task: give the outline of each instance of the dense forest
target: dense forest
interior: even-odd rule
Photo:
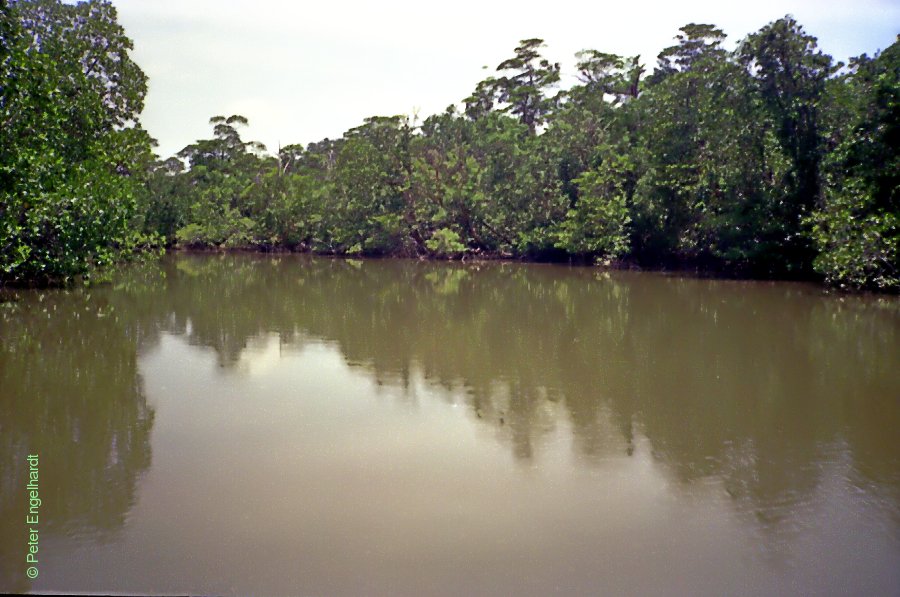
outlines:
[[[771,278],[819,278],[832,285],[893,291],[900,289],[900,198],[899,194],[900,40],[872,57],[864,55],[841,64],[819,50],[816,41],[790,15],[773,22],[725,50],[725,32],[709,24],[686,24],[650,70],[637,58],[585,49],[576,56],[579,84],[561,90],[561,66],[542,57],[543,41],[527,38],[467,98],[421,121],[403,116],[374,116],[338,138],[279,148],[275,156],[240,135],[247,118],[237,115],[212,117],[212,133],[165,160],[153,154],[154,141],[139,123],[148,78],[128,55],[132,47],[110,1],[92,0],[71,5],[55,0],[0,0],[0,282],[8,284],[64,283],[125,257],[169,247],[308,251],[329,254],[451,258],[498,257],[673,268],[695,268],[722,274]]]

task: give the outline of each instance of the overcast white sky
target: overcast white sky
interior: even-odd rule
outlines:
[[[370,115],[414,114],[425,117],[461,100],[502,61],[511,56],[519,40],[539,36],[547,41],[546,57],[562,63],[564,86],[574,80],[574,52],[587,48],[627,55],[639,54],[651,66],[660,50],[671,44],[679,26],[692,22],[716,24],[729,35],[730,47],[746,35],[789,12],[819,41],[819,47],[839,60],[888,47],[900,31],[900,3],[896,0],[765,0],[730,2],[723,0],[646,1],[525,0],[501,3],[473,0],[435,3],[418,0],[324,0],[317,2],[279,0],[114,0],[122,24],[135,44],[134,57],[151,79],[142,123],[159,142],[158,154],[169,156],[195,140],[211,136],[208,120],[213,115],[243,114],[251,121],[243,138],[264,142],[273,153],[280,146],[337,137]]]

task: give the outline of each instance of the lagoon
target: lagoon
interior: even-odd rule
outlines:
[[[298,255],[180,254],[124,269],[111,284],[65,290],[17,291],[0,308],[0,590],[17,591],[310,595],[407,594],[895,594],[900,588],[900,307],[897,297],[827,294],[818,285],[701,279],[558,265],[325,259]],[[40,456],[40,575],[26,578],[29,454]]]

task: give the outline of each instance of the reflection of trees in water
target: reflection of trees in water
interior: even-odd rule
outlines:
[[[474,420],[492,427],[520,459],[539,458],[544,440],[563,423],[572,430],[573,449],[585,464],[633,453],[638,436],[648,438],[654,457],[677,482],[688,485],[706,477],[718,480],[743,512],[753,512],[764,529],[782,533],[795,510],[814,496],[835,448],[848,453],[854,482],[887,495],[897,517],[900,448],[893,435],[900,422],[897,301],[862,297],[828,298],[805,286],[677,279],[654,275],[603,274],[591,269],[494,263],[469,265],[386,261],[359,262],[286,256],[263,258],[246,255],[179,256],[154,267],[132,267],[115,286],[61,296],[28,314],[14,311],[5,315],[1,368],[2,424],[18,432],[0,437],[3,453],[14,463],[29,449],[22,438],[88,435],[99,439],[77,454],[71,471],[64,472],[66,499],[53,497],[60,521],[90,521],[95,529],[118,525],[132,500],[134,475],[149,464],[148,433],[153,418],[142,397],[134,362],[135,346],[145,349],[157,343],[160,332],[186,334],[190,343],[214,349],[221,367],[234,367],[250,341],[277,332],[283,345],[301,345],[311,336],[338,345],[347,363],[378,381],[413,391],[412,377],[419,374],[444,396],[464,396]],[[44,394],[41,415],[28,414],[23,401]],[[88,503],[95,495],[112,502],[106,506]],[[17,487],[4,484],[2,496],[16,495]],[[101,484],[123,488],[110,495]],[[110,452],[120,454],[111,469]],[[115,473],[132,479],[111,481]],[[57,315],[40,315],[51,306]]]
[[[276,331],[285,345],[309,335],[337,343],[349,365],[370,371],[379,382],[409,387],[412,371],[421,371],[429,382],[444,388],[465,387],[473,412],[499,426],[514,442],[517,455],[531,456],[541,435],[554,428],[546,409],[547,400],[561,400],[564,378],[586,367],[596,369],[591,336],[602,336],[602,342],[621,342],[626,317],[623,303],[614,295],[628,290],[589,270],[493,264],[468,266],[390,261],[358,263],[335,260],[309,260],[292,256],[261,260],[239,256],[184,256],[166,266],[165,291],[146,298],[166,312],[161,318],[179,331],[189,328],[189,342],[214,348],[221,366],[234,366],[251,338]],[[591,422],[601,404],[592,397],[569,400],[589,452]],[[603,391],[595,383],[592,392]]]
[[[653,275],[602,275],[595,270],[493,263],[472,265],[382,261],[312,260],[291,256],[263,260],[249,256],[183,256],[166,264],[165,289],[149,297],[180,330],[190,321],[190,342],[215,348],[223,367],[236,363],[249,338],[274,331],[288,344],[313,336],[337,343],[348,363],[369,372],[380,382],[409,388],[412,371],[420,371],[434,387],[462,388],[473,414],[511,442],[515,455],[526,459],[540,453],[541,439],[556,427],[558,414],[565,411],[578,455],[587,462],[614,454],[631,454],[638,432],[649,439],[655,457],[683,484],[707,477],[719,478],[735,500],[750,500],[770,525],[777,526],[790,504],[807,498],[821,482],[822,467],[835,445],[847,445],[860,482],[873,483],[897,496],[900,445],[891,438],[900,421],[900,379],[897,372],[898,318],[896,300],[865,297],[826,298],[809,286],[682,279]]]
[[[150,435],[154,413],[146,404],[136,366],[135,328],[128,326],[104,293],[70,292],[22,293],[20,301],[0,306],[0,459],[4,463],[0,483],[0,563],[0,588],[23,591],[26,499],[28,473],[27,454],[36,453],[40,455],[40,529],[43,550],[49,535],[60,534],[103,538],[121,528],[134,501],[137,476],[150,466]]]

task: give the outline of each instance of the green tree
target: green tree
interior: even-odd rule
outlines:
[[[560,105],[553,115],[542,138],[556,167],[562,191],[567,197],[569,210],[575,207],[579,199],[579,186],[575,181],[579,176],[601,164],[603,149],[615,146],[617,151],[632,154],[631,142],[636,131],[633,106],[627,105],[639,95],[642,69],[637,57],[626,59],[621,56],[590,50],[577,53],[580,85],[573,86],[562,96]]]
[[[310,249],[318,232],[322,216],[321,194],[313,176],[296,173],[290,173],[274,167],[258,177],[248,192],[247,201],[250,207],[249,216],[253,223],[253,243],[260,248],[269,249],[280,247],[291,249]]]
[[[155,198],[162,212],[165,205],[174,208],[176,213],[167,215],[169,221],[175,220],[181,225],[174,233],[179,244],[192,247],[244,247],[255,246],[254,208],[261,209],[251,199],[257,181],[264,171],[276,168],[277,161],[263,153],[266,148],[259,142],[243,141],[238,128],[248,124],[247,119],[239,114],[227,117],[217,116],[210,119],[214,135],[212,139],[199,140],[179,151],[178,157],[187,161],[190,169],[182,173],[177,172],[178,166],[170,161],[160,169],[162,181],[159,190],[171,189],[181,193],[181,197],[173,200],[163,194]]]
[[[473,122],[460,116],[451,105],[444,113],[429,117],[422,125],[420,135],[413,139],[411,150],[413,172],[411,193],[417,198],[415,218],[419,222],[428,250],[440,254],[449,253],[442,248],[453,246],[453,252],[461,252],[468,247],[476,251],[492,249],[489,232],[484,225],[487,205],[481,182],[485,172],[482,163],[475,158],[473,142],[477,127]],[[447,242],[431,239],[437,233],[441,233]]]
[[[367,118],[365,124],[347,132],[335,159],[332,175],[334,183],[325,214],[325,241],[328,250],[341,253],[401,254],[412,255],[425,251],[424,242],[415,219],[415,199],[410,193],[412,169],[409,147],[413,131],[407,119],[399,116]]]
[[[714,25],[692,23],[681,28],[674,45],[659,52],[656,70],[645,79],[640,59],[587,49],[576,54],[579,85],[550,96],[560,79],[560,68],[541,56],[542,39],[528,39],[466,98],[462,114],[452,107],[417,126],[402,116],[374,116],[337,139],[280,148],[276,157],[264,155],[264,147],[241,139],[242,116],[212,118],[213,137],[187,146],[177,158],[151,164],[139,149],[140,131],[115,138],[115,172],[151,171],[130,226],[185,245],[284,248],[328,253],[450,257],[472,254],[530,258],[626,258],[650,265],[687,265],[757,276],[808,276],[813,266],[831,282],[892,289],[897,281],[896,49],[855,61],[848,73],[835,78],[835,65],[791,17],[786,17],[747,37],[734,53],[724,50],[725,33]],[[60,164],[59,153],[47,164]]]
[[[722,30],[711,24],[700,24],[692,23],[680,28],[681,33],[675,36],[679,43],[662,50],[658,56],[658,65],[649,83],[655,84],[660,82],[671,74],[688,72],[705,63],[723,59],[726,53],[720,46],[727,36]]]
[[[54,0],[21,0],[4,5],[1,13],[4,58],[0,63],[0,252],[0,280],[16,283],[62,283],[94,266],[108,264],[141,241],[134,233],[133,218],[152,141],[137,123],[146,90],[146,77],[128,55],[133,46],[116,19],[116,10],[110,2],[95,0],[70,5]]]
[[[651,262],[679,259],[696,260],[704,255],[705,244],[701,231],[707,210],[702,168],[720,158],[711,152],[710,143],[721,131],[709,126],[709,118],[720,109],[733,72],[727,72],[727,55],[720,48],[725,33],[713,26],[692,24],[684,27],[676,38],[679,43],[662,51],[659,56],[659,66],[650,78],[637,110],[640,129],[639,146],[636,150],[643,174],[637,186],[634,201],[633,245],[640,259]]]
[[[789,170],[783,180],[785,191],[781,212],[774,216],[781,226],[783,241],[780,248],[785,265],[793,271],[809,271],[814,254],[812,243],[804,232],[803,221],[821,201],[821,162],[824,150],[819,121],[819,112],[827,81],[837,68],[830,57],[818,50],[816,38],[807,34],[792,17],[787,16],[764,27],[758,32],[747,37],[738,50],[742,60],[753,75],[766,113],[766,119],[756,125],[763,128],[771,127],[789,161]]]
[[[640,62],[640,57],[636,56],[626,59],[618,55],[591,50],[585,50],[575,54],[578,59],[576,66],[579,72],[579,79],[582,83],[585,90],[593,94],[608,95],[613,96],[615,101],[620,102],[627,98],[638,98],[640,79],[644,69]]]
[[[785,179],[790,173],[789,161],[772,127],[767,126],[767,110],[756,81],[739,58],[721,49],[724,33],[711,25],[687,25],[678,37],[679,44],[660,52],[659,65],[635,108],[640,129],[637,157],[640,172],[633,203],[632,245],[639,260],[651,263],[679,262],[758,275],[782,275],[803,267],[801,262],[785,259],[786,238],[784,217]]]
[[[835,146],[824,158],[825,180],[824,204],[811,216],[812,236],[819,251],[814,263],[816,269],[831,283],[896,291],[900,286],[900,155],[900,40],[873,58],[864,55],[852,61],[850,71],[830,84],[828,114],[829,141]]]
[[[497,67],[497,72],[507,73],[494,81],[498,102],[507,104],[506,111],[518,116],[521,123],[527,126],[530,132],[534,133],[537,127],[542,124],[554,105],[554,98],[545,97],[546,91],[556,86],[560,79],[560,63],[551,63],[540,55],[539,49],[545,46],[542,39],[533,38],[521,41],[519,46],[515,50],[515,56],[504,61]]]
[[[191,167],[204,166],[210,169],[220,170],[232,174],[241,174],[252,173],[258,165],[256,159],[260,153],[265,152],[265,146],[259,142],[251,141],[246,142],[242,140],[238,127],[248,126],[248,121],[246,117],[239,115],[233,115],[228,117],[216,116],[210,118],[209,124],[213,126],[214,138],[206,140],[199,140],[195,143],[187,146],[178,153],[178,157],[188,160]]]
[[[630,221],[629,210],[634,184],[634,167],[628,155],[610,151],[600,151],[604,154],[598,167],[584,173],[574,180],[579,189],[579,198],[562,223],[557,246],[571,254],[586,257],[596,257],[615,258],[628,252],[629,246],[627,226]]]

